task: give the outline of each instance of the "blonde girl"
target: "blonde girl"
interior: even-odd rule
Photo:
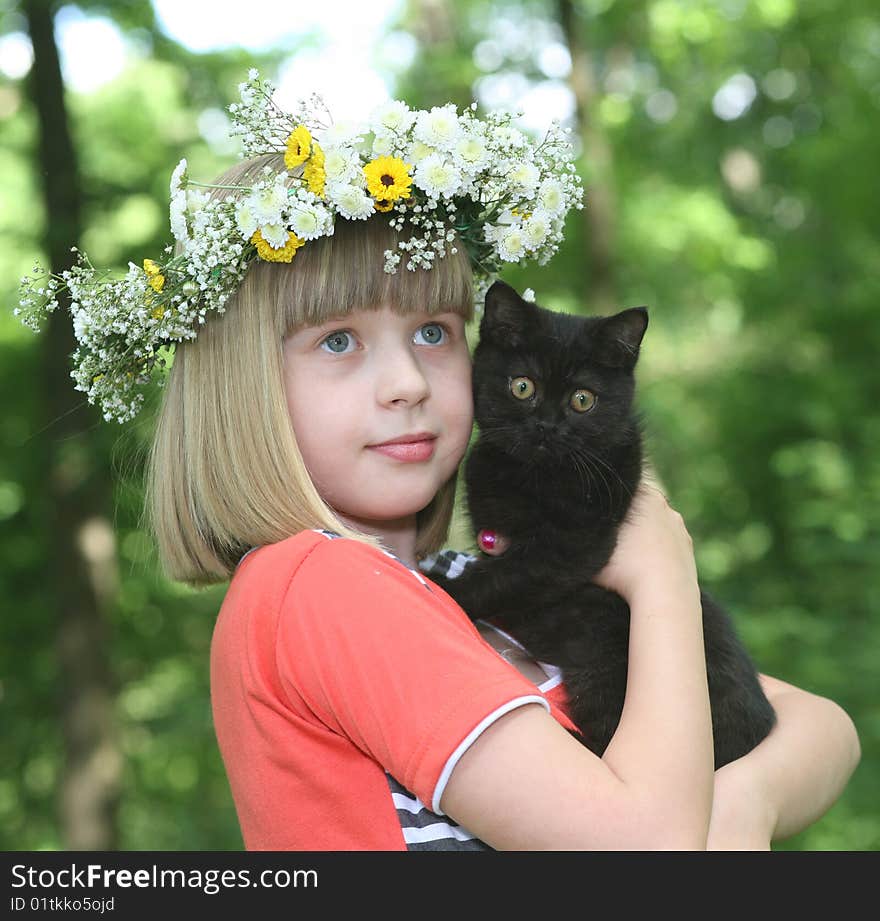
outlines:
[[[629,670],[624,714],[601,759],[571,736],[562,675],[486,624],[479,629],[430,576],[433,552],[444,547],[453,508],[456,475],[473,427],[467,327],[474,300],[472,273],[528,256],[551,255],[577,185],[555,139],[531,151],[504,119],[481,122],[448,106],[414,114],[401,102],[390,103],[375,117],[371,159],[363,168],[353,140],[338,131],[325,152],[298,118],[290,120],[272,104],[270,89],[253,71],[232,114],[242,128],[249,157],[214,184],[210,197],[189,187],[184,161],[173,174],[171,220],[178,251],[163,262],[147,259],[114,288],[85,258],[59,281],[23,287],[25,323],[56,307],[60,282],[74,295],[76,381],[113,419],[128,421],[163,343],[177,343],[151,455],[146,503],[166,575],[193,585],[229,580],[211,647],[211,699],[215,726],[246,848],[320,850],[761,848],[810,824],[835,801],[859,759],[858,741],[850,719],[836,704],[770,678],[762,678],[779,723],[754,752],[714,773],[699,590],[687,527],[653,483],[645,481],[599,583],[625,597],[631,609]]]
[[[483,636],[444,592],[419,573],[418,562],[443,545],[452,513],[456,471],[471,431],[470,373],[465,324],[471,317],[471,268],[462,249],[426,272],[384,273],[383,254],[395,241],[385,217],[338,223],[334,235],[303,248],[290,265],[258,263],[250,270],[226,312],[177,352],[155,438],[149,494],[159,549],[170,577],[195,584],[231,578],[216,626],[211,658],[214,723],[248,849],[523,849],[764,847],[819,817],[837,796],[856,763],[858,747],[850,721],[835,704],[769,678],[763,679],[780,724],[754,753],[714,775],[698,593],[692,546],[683,522],[653,485],[645,483],[639,509],[600,580],[630,602],[633,627],[626,705],[619,729],[602,760],[571,738],[559,679],[521,650],[511,663],[496,651],[510,644],[486,628]],[[222,182],[233,185],[261,163],[246,163]]]

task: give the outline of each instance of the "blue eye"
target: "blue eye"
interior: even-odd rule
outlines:
[[[347,331],[337,331],[328,335],[321,343],[321,347],[335,354],[342,354],[350,351],[349,346],[354,344],[353,338]]]
[[[417,344],[422,344],[435,345],[445,343],[447,336],[447,330],[440,324],[434,323],[430,323],[422,326],[416,333],[416,337],[423,336],[423,342],[417,342]]]

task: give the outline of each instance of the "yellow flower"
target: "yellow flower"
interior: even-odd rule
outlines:
[[[143,264],[145,272],[148,278],[148,283],[153,290],[157,292],[161,292],[166,278],[161,273],[161,267],[154,261],[150,259],[144,259]]]
[[[289,231],[287,243],[282,247],[276,249],[264,239],[259,229],[251,236],[251,241],[256,247],[259,258],[272,262],[291,262],[298,248],[305,242]]]
[[[390,211],[393,207],[394,202],[390,201],[375,201],[374,206],[376,211],[382,212],[386,212]]]
[[[312,140],[311,135],[307,128],[303,125],[299,125],[292,131],[287,140],[287,149],[283,159],[288,169],[292,169],[302,164],[309,157]]]
[[[382,156],[372,161],[362,168],[366,177],[369,192],[377,201],[386,202],[393,202],[401,198],[409,198],[412,179],[409,173],[410,166],[397,157]]]
[[[305,167],[303,175],[311,192],[319,197],[323,198],[326,178],[325,167],[325,157],[323,151],[316,141],[314,142],[311,156]]]

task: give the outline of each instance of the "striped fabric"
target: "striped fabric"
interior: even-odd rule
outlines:
[[[449,817],[437,815],[422,803],[416,796],[406,789],[391,774],[386,774],[393,801],[408,850],[415,851],[460,850],[491,850],[491,848]]]

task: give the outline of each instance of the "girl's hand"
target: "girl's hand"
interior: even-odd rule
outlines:
[[[659,590],[700,596],[692,541],[681,515],[671,507],[650,476],[646,475],[639,487],[628,515],[620,529],[616,547],[610,560],[594,580],[596,584],[620,595],[630,603],[638,594],[653,595]]]

